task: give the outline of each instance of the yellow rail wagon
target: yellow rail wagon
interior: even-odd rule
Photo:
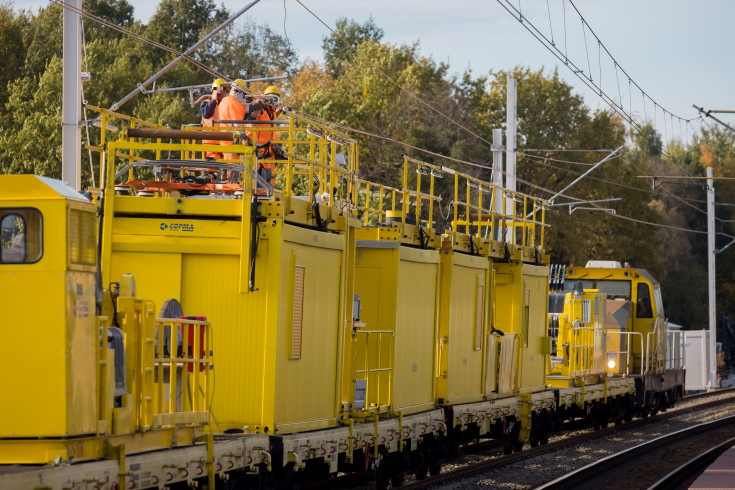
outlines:
[[[496,187],[459,172],[454,172],[455,188],[452,229],[442,249],[443,272],[452,271],[451,284],[444,285],[441,335],[448,340],[448,353],[444,357],[448,369],[444,392],[451,403],[451,414],[459,429],[456,440],[466,442],[483,435],[504,438],[506,451],[520,450],[525,441],[533,445],[547,440],[546,412],[555,408],[553,396],[547,391],[543,378],[544,362],[548,354],[545,309],[548,274],[548,258],[543,249],[544,225],[544,202],[530,196]],[[466,198],[462,200],[458,190],[467,187]],[[470,364],[474,366],[471,370],[464,368]]]
[[[210,429],[217,432],[270,435],[268,469],[288,467],[286,478],[297,469],[308,475],[336,472],[340,464],[378,460],[381,451],[402,451],[404,439],[415,447],[419,439],[444,431],[442,412],[434,410],[432,397],[414,417],[391,419],[382,402],[368,420],[359,409],[359,384],[355,378],[353,333],[367,331],[354,310],[355,242],[358,228],[356,197],[357,146],[353,140],[314,122],[289,116],[278,133],[284,159],[264,163],[276,170],[272,176],[261,172],[261,163],[250,146],[236,145],[228,149],[241,156],[234,164],[192,159],[209,147],[198,142],[213,134],[193,131],[128,130],[124,139],[107,144],[107,172],[103,194],[102,269],[103,282],[122,273],[136,274],[140,293],[164,305],[178,304],[184,314],[203,311],[215,326],[212,342],[217,390],[210,407]],[[175,151],[179,160],[145,160],[143,156]],[[179,143],[152,141],[162,137],[177,138]],[[235,137],[230,131],[220,131],[219,137]],[[433,359],[433,349],[425,354]]]
[[[355,291],[360,303],[360,322],[355,325],[345,356],[350,362],[346,370],[347,394],[358,393],[349,402],[354,417],[401,416],[404,420],[412,414],[432,411],[436,420],[444,420],[443,411],[435,410],[436,390],[436,348],[440,278],[439,272],[441,235],[436,231],[433,214],[439,199],[433,195],[435,175],[431,175],[426,165],[404,156],[403,167],[403,189],[397,189],[361,181],[361,194],[364,198],[363,225],[357,232],[357,251],[355,263]],[[433,437],[423,437],[421,441],[406,441],[404,452],[410,454],[420,474],[431,468],[435,473],[439,459],[445,455]],[[396,475],[410,467],[408,459],[403,453],[385,457],[381,463],[384,472]],[[416,175],[416,189],[409,190],[409,175]],[[428,461],[424,461],[421,451],[432,454]]]

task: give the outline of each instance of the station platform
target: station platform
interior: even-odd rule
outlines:
[[[701,490],[709,489],[735,489],[735,446],[729,449],[719,456],[694,482],[689,488]]]

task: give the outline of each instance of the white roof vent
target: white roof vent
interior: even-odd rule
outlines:
[[[621,263],[617,261],[592,260],[591,260],[587,262],[585,268],[622,268]]]

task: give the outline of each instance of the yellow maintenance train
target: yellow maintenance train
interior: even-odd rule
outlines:
[[[275,122],[281,159],[266,162],[230,128],[169,130],[92,106],[101,114],[101,186],[85,197],[58,181],[33,175],[0,175],[0,295],[2,299],[3,399],[0,405],[0,487],[5,488],[61,488],[132,489],[185,485],[213,488],[280,487],[328,478],[339,472],[375,470],[380,486],[401,484],[406,473],[435,474],[460,445],[486,437],[503,438],[507,452],[542,443],[570,417],[586,416],[603,425],[669,407],[683,391],[683,372],[668,346],[658,284],[643,271],[627,268],[580,268],[550,275],[552,288],[569,291],[555,297],[549,316],[550,265],[544,249],[544,199],[506,190],[447,167],[402,157],[403,186],[394,188],[360,179],[357,140],[307,117],[289,111]],[[241,157],[233,162],[204,160],[218,138],[235,142],[228,150]],[[450,203],[435,195],[435,181],[442,178],[454,192]],[[105,128],[115,118],[130,127],[112,140]],[[447,229],[439,229],[436,218],[441,209],[449,210]],[[643,311],[644,284],[648,289],[648,312]]]

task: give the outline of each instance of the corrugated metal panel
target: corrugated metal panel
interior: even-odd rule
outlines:
[[[483,296],[478,296],[478,286],[484,286],[486,270],[459,265],[454,261],[448,271],[451,275],[451,286],[450,301],[441,304],[449,309],[448,319],[445,315],[442,321],[448,321],[448,337],[449,341],[447,359],[447,397],[450,403],[458,403],[475,399],[481,396],[483,387],[482,370],[484,359],[481,351],[482,329],[482,313],[477,310],[483,308]],[[475,349],[479,338],[480,349]],[[448,280],[447,275],[443,274],[443,279]],[[449,266],[448,262],[444,262],[443,266]],[[443,286],[443,294],[448,293]]]
[[[273,411],[272,407],[263,407],[265,386],[264,375],[267,338],[264,325],[268,303],[268,291],[269,279],[277,281],[281,271],[268,269],[264,256],[270,245],[267,241],[261,241],[256,266],[256,284],[260,290],[246,294],[239,294],[237,286],[239,278],[239,256],[223,255],[188,254],[183,257],[181,280],[176,286],[181,286],[181,303],[186,315],[204,314],[212,325],[215,381],[216,386],[212,409],[222,430],[233,427],[241,428],[245,425],[252,431],[263,422],[264,411]]]
[[[522,350],[520,363],[523,367],[519,374],[518,388],[536,391],[545,389],[545,357],[539,354],[541,350],[541,338],[547,335],[548,316],[544,299],[548,292],[548,284],[549,268],[545,266],[535,266],[527,264],[522,264],[522,275],[526,290],[529,294],[530,300],[526,315],[528,319],[527,327],[526,346]]]
[[[481,350],[482,332],[483,321],[484,301],[484,284],[478,284],[477,291],[476,310],[475,339],[475,343],[474,350]]]
[[[303,308],[304,288],[304,278],[305,268],[300,266],[294,266],[293,296],[292,311],[292,333],[290,355],[290,359],[301,359],[302,332]]]

